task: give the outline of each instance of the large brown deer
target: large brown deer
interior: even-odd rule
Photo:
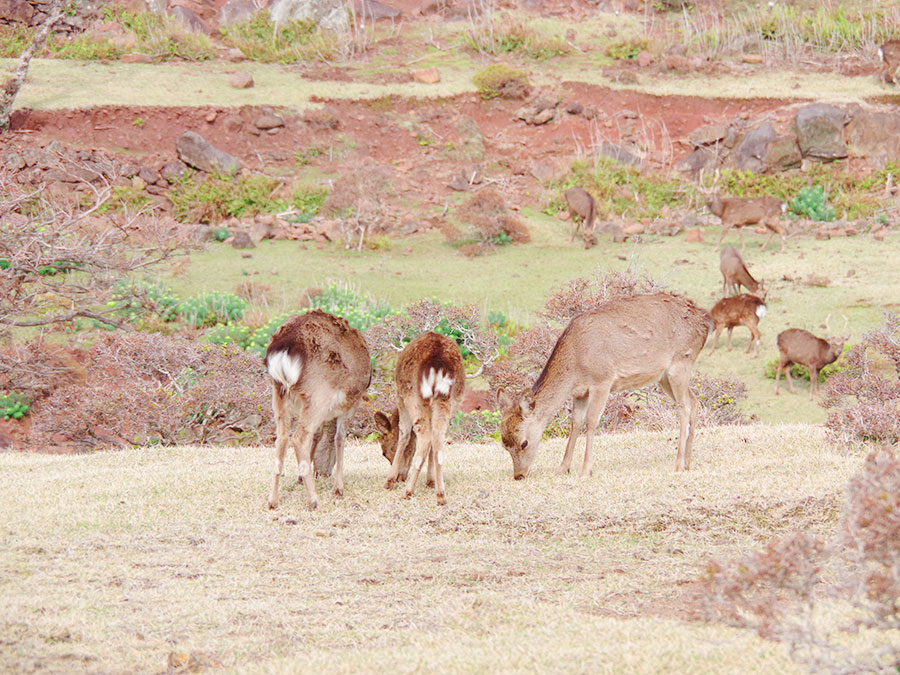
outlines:
[[[595,213],[595,200],[585,189],[575,186],[564,192],[568,210],[575,225],[569,243],[573,242],[580,226],[585,248],[589,248],[597,243],[596,238],[593,233]]]
[[[740,253],[732,246],[724,246],[720,254],[720,271],[723,277],[723,296],[739,295],[741,285],[752,294],[764,299],[766,292],[762,282],[758,282],[749,272]]]
[[[751,294],[742,294],[731,297],[723,298],[716,303],[710,311],[715,324],[715,335],[712,347],[713,352],[716,348],[723,328],[727,329],[727,348],[730,352],[732,348],[732,331],[735,326],[745,326],[751,331],[751,339],[746,350],[747,354],[753,349],[753,358],[757,358],[761,336],[758,326],[759,320],[765,316],[766,310],[766,305],[763,299]]]
[[[500,389],[497,396],[501,411],[501,439],[512,459],[514,479],[526,478],[535,459],[542,434],[551,418],[569,398],[573,398],[572,426],[560,469],[561,473],[569,472],[577,440],[584,427],[586,439],[582,476],[590,475],[593,463],[592,440],[610,393],[632,390],[657,383],[674,399],[679,409],[680,427],[676,471],[689,469],[693,436],[698,404],[689,386],[692,367],[713,326],[710,315],[687,299],[673,294],[660,293],[615,298],[574,317],[558,339],[543,370],[533,386],[513,396]]]
[[[878,53],[879,57],[884,64],[882,71],[882,79],[886,82],[897,84],[896,72],[900,63],[900,40],[890,40],[879,46]]]
[[[741,244],[741,252],[745,248],[742,229],[744,225],[762,224],[769,232],[762,247],[764,251],[774,233],[781,235],[781,251],[785,248],[786,231],[779,222],[780,217],[786,210],[788,205],[771,196],[744,198],[728,197],[724,199],[715,194],[706,204],[712,213],[721,219],[723,229],[716,249],[718,249],[729,229],[738,228]]]
[[[459,347],[452,338],[428,331],[408,344],[401,353],[396,366],[395,375],[398,397],[398,448],[405,448],[412,430],[416,435],[416,450],[406,482],[405,497],[409,497],[414,493],[419,474],[427,456],[433,464],[437,501],[441,505],[446,504],[443,470],[443,452],[447,430],[453,415],[458,409],[464,395],[466,375]],[[400,477],[403,452],[395,452],[386,488],[391,489]]]
[[[775,374],[775,394],[779,395],[779,387],[780,375],[783,369],[791,393],[796,393],[790,375],[790,368],[794,363],[805,366],[809,372],[810,380],[810,401],[818,391],[818,376],[821,369],[837,360],[842,353],[847,336],[840,338],[840,342],[836,341],[832,342],[818,337],[803,329],[791,328],[780,333],[777,337],[777,344],[779,351],[779,361]]]
[[[279,479],[283,471],[284,457],[288,441],[292,444],[298,463],[300,477],[306,488],[310,509],[316,509],[319,503],[315,485],[315,469],[312,452],[315,435],[329,420],[335,420],[333,441],[335,453],[334,478],[334,494],[343,496],[343,452],[347,421],[359,403],[371,380],[371,359],[363,335],[343,319],[317,310],[288,319],[273,335],[267,349],[264,362],[273,382],[273,407],[276,429],[276,456],[273,479],[268,504],[271,509],[277,508],[279,496]],[[291,431],[294,421],[297,429]]]

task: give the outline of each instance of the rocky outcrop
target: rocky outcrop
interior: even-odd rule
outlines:
[[[241,169],[241,164],[239,160],[228,153],[213,146],[197,133],[188,131],[176,140],[176,150],[180,159],[186,164],[202,171],[211,172],[217,172],[228,175],[237,174]]]
[[[339,32],[347,31],[348,27],[347,9],[341,0],[274,0],[269,6],[270,16],[274,22],[281,23],[291,20],[302,20],[311,21],[323,28]]]
[[[848,157],[848,148],[842,137],[844,125],[848,122],[848,117],[845,111],[835,106],[820,104],[813,104],[802,108],[797,112],[794,123],[799,146],[803,156],[829,160]]]

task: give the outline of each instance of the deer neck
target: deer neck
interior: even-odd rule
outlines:
[[[551,358],[541,375],[532,387],[535,404],[533,414],[544,426],[550,421],[571,395],[572,389],[571,384]]]

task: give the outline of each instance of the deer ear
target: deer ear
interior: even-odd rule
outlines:
[[[505,391],[502,387],[497,389],[496,395],[496,399],[498,406],[501,410],[507,408],[511,406],[513,402],[509,395]]]
[[[520,401],[520,406],[523,414],[527,414],[533,411],[535,406],[535,402],[533,392],[529,389],[521,396]]]
[[[374,414],[374,420],[376,428],[383,436],[391,432],[391,423],[388,417],[382,412],[379,411]]]

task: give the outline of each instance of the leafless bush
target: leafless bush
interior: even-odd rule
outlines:
[[[481,244],[491,246],[510,241],[514,243],[526,243],[530,241],[530,235],[526,225],[519,219],[510,213],[502,196],[493,189],[487,188],[479,191],[468,200],[458,211],[459,218],[463,221],[474,226]]]
[[[40,405],[34,417],[34,443],[45,443],[58,436],[73,444],[93,447],[115,442],[122,444],[158,444],[270,442],[274,437],[274,429],[268,409],[269,385],[261,362],[253,355],[236,347],[200,346],[188,339],[141,333],[118,333],[102,336],[83,356],[85,375],[83,381],[56,387]]]
[[[388,169],[379,165],[369,164],[347,173],[337,180],[325,204],[326,213],[342,220],[344,234],[348,248],[354,247],[358,250],[362,249],[367,235],[387,232],[390,223],[385,219],[386,206],[391,195],[391,176]]]
[[[793,659],[815,672],[849,673],[894,671],[900,664],[900,489],[900,459],[886,447],[869,455],[861,472],[850,481],[846,507],[837,533],[827,544],[803,532],[770,542],[763,550],[729,563],[713,562],[708,566],[697,597],[700,614],[735,626],[755,630],[761,637],[786,644]],[[865,649],[850,649],[846,636],[862,633],[866,639]],[[837,622],[822,610],[827,606],[842,613]]]
[[[826,393],[821,405],[829,409],[826,426],[834,439],[840,441],[870,441],[896,443],[900,442],[900,315],[887,313],[884,327],[866,333],[859,344],[855,345],[844,358],[844,369],[832,375],[826,382]]]
[[[739,408],[740,401],[746,397],[747,387],[743,382],[735,378],[708,376],[695,371],[691,384],[691,388],[700,404],[697,420],[699,427],[746,423],[747,419]],[[634,392],[630,397],[640,403],[632,408],[631,426],[655,430],[669,429],[678,424],[678,410],[674,401],[657,386],[653,386]]]
[[[0,350],[0,389],[14,390],[23,394],[33,401],[41,398],[60,385],[77,382],[84,377],[84,368],[69,350],[48,343],[42,335],[28,342],[15,344]]]

